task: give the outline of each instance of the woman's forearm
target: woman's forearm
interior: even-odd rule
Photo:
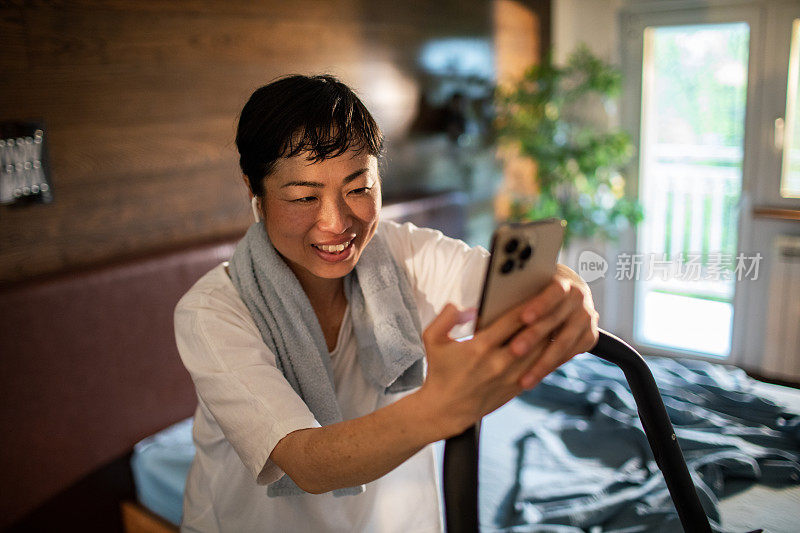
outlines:
[[[442,418],[431,405],[426,405],[422,394],[418,391],[365,416],[322,427],[295,431],[286,436],[276,445],[270,457],[298,486],[307,492],[318,494],[345,487],[355,486],[375,480],[391,471],[428,444],[457,432],[460,427],[457,423],[441,422]]]

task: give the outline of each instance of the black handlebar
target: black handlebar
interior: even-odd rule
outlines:
[[[634,349],[616,336],[601,330],[599,340],[590,353],[620,367],[625,376],[637,405],[638,413],[657,464],[661,469],[685,533],[711,533],[711,528],[700,502],[675,434],[654,379],[642,356]],[[477,533],[479,529],[478,508],[478,462],[479,424],[459,435],[447,439],[445,443],[443,471],[443,484],[447,533]]]
[[[670,420],[667,413],[653,376],[641,355],[624,341],[613,335],[601,330],[598,342],[590,353],[620,367],[624,374],[636,402],[638,414],[657,463],[664,476],[667,486],[685,532],[690,533],[701,533],[711,532],[711,528],[701,504]]]

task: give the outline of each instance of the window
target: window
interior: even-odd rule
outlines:
[[[622,12],[622,53],[626,82],[622,108],[623,125],[631,132],[640,153],[629,179],[644,208],[645,220],[636,230],[635,242],[628,244],[642,264],[638,276],[621,284],[619,317],[613,327],[646,353],[721,358],[755,368],[758,362],[747,361],[761,346],[753,338],[764,339],[765,286],[747,278],[758,275],[758,262],[768,254],[772,237],[784,231],[787,226],[757,218],[755,208],[800,209],[800,5],[796,2],[773,0],[694,2],[630,2]]]
[[[785,119],[778,118],[778,149],[782,149],[783,154],[781,176],[781,196],[789,198],[800,198],[800,106],[798,102],[800,95],[800,47],[800,19],[794,19],[792,27],[792,33],[790,57],[788,72],[787,94]],[[780,132],[781,127],[784,131]]]

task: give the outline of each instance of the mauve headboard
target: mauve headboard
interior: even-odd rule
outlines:
[[[196,404],[193,385],[178,356],[173,333],[173,310],[179,298],[202,274],[230,256],[236,238],[224,240],[16,286],[0,292],[0,421],[3,429],[0,433],[0,530],[52,496],[99,467],[129,451],[133,443],[182,418],[191,415]]]
[[[18,530],[51,529],[50,524],[59,524],[59,530],[112,530],[118,519],[115,496],[104,493],[123,484],[122,494],[132,491],[126,456],[137,441],[193,413],[196,403],[193,385],[176,352],[172,313],[177,302],[190,286],[212,267],[229,258],[240,235],[222,240],[14,286],[0,291],[0,465],[0,530],[13,524]],[[466,196],[460,193],[449,193],[387,202],[382,217],[437,228],[454,237],[462,237],[465,228]],[[96,518],[93,529],[65,522],[92,517],[110,508],[109,516]],[[87,475],[101,478],[85,483]],[[101,506],[97,499],[103,495],[107,501]]]

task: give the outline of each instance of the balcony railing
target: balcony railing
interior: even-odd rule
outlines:
[[[662,145],[655,145],[654,153],[648,154],[644,168],[646,178],[644,196],[643,253],[663,254],[663,260],[677,262],[693,258],[700,268],[700,279],[691,280],[653,277],[647,286],[652,290],[701,298],[729,301],[733,295],[730,272],[734,269],[737,235],[737,207],[740,196],[742,149],[737,147],[711,147],[692,145]],[[726,276],[707,276],[710,269],[727,271]]]

